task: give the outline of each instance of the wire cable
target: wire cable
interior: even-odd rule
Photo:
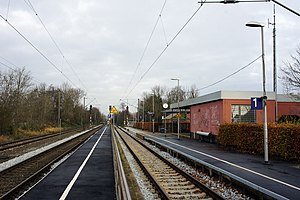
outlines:
[[[15,69],[0,61],[0,64],[5,67],[10,69],[11,70],[15,71],[17,69]]]
[[[244,66],[236,71],[225,77],[221,79],[220,80],[206,86],[198,89],[196,91],[204,90],[205,89],[215,85],[225,80],[238,73],[244,69],[248,67],[258,60],[258,59],[262,57],[262,55],[261,55],[249,63],[245,66]]]
[[[88,91],[87,87],[83,83],[74,69],[74,68],[66,58],[63,53],[62,51],[55,40],[54,39],[50,32],[47,28],[45,24],[43,22],[41,18],[34,7],[33,6],[31,2],[29,1],[31,0],[24,0],[24,1],[27,5],[34,13],[44,28],[51,40],[54,44],[57,49],[62,57],[71,69],[72,71],[75,75],[81,84],[86,90],[87,91]]]
[[[144,49],[137,65],[135,69],[135,71],[126,90],[125,89],[126,93],[129,88],[132,82],[136,75],[137,71],[141,64],[147,50],[153,35],[155,30],[156,30],[156,28],[160,19],[160,17],[165,7],[167,0],[165,0],[163,5],[159,13],[158,17],[152,30],[148,40]]]
[[[171,40],[169,43],[170,44],[166,46],[154,61],[144,73],[137,82],[134,86],[126,96],[126,98],[130,95],[132,91],[133,91],[146,75],[157,62],[161,57],[164,53],[170,46],[175,40],[184,29],[194,17],[202,7],[205,4],[200,4],[200,5],[187,21],[175,35]]]
[[[8,0],[8,3],[6,17],[6,21],[8,18],[8,16],[10,8],[10,2],[12,1]]]
[[[52,66],[62,75],[74,86],[76,87],[74,88],[80,88],[78,87],[77,87],[75,83],[58,68],[47,56],[43,53],[31,42],[19,31],[7,20],[0,14],[0,17],[15,31],[29,44],[42,56],[45,60],[49,62],[51,66]]]
[[[8,60],[4,58],[1,56],[0,57],[0,58],[4,60],[11,65],[15,67],[16,68],[13,68],[10,66],[0,61],[0,65],[1,65],[11,70],[16,72],[18,70],[16,69],[21,69],[21,68],[17,66]],[[33,81],[37,83],[41,84],[41,81],[38,80],[34,78],[32,78],[32,82]]]
[[[165,42],[167,46],[169,45],[168,42],[165,29],[164,24],[162,19],[162,15],[160,15],[160,20],[162,27],[164,35]]]

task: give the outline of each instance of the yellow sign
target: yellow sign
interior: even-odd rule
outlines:
[[[111,113],[116,114],[118,113],[118,111],[115,106],[112,106]]]

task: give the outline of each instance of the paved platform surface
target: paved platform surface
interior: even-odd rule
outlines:
[[[277,199],[300,199],[300,165],[295,163],[275,160],[270,159],[270,165],[265,165],[263,156],[259,156],[239,153],[225,151],[214,144],[202,142],[196,140],[184,138],[183,137],[178,140],[176,134],[169,134],[165,135],[160,133],[153,133],[138,129],[126,128],[133,132],[148,135],[145,137],[181,152],[183,152],[191,156],[196,160],[200,160],[224,170],[256,185],[277,197]]]
[[[40,199],[38,200],[47,199],[83,199],[87,200],[96,199],[116,199],[115,192],[115,185],[114,174],[113,157],[111,139],[111,130],[108,126],[101,129],[64,162],[56,168],[38,184],[23,196],[21,199]]]

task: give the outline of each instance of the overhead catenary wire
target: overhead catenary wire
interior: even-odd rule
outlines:
[[[162,15],[160,15],[160,19],[163,31],[164,34],[164,38],[167,46],[169,45],[168,42],[166,33],[164,25],[162,18]]]
[[[255,62],[263,56],[261,55],[246,65],[240,68],[236,71],[225,77],[215,82],[204,87],[200,88],[195,91],[198,91],[203,90],[215,85],[225,80],[238,73],[244,69],[250,66]]]
[[[276,0],[241,0],[243,1],[235,0],[230,0],[214,1],[206,1],[206,0],[204,1],[202,0],[197,2],[202,4],[207,3],[219,3],[228,4],[245,3],[250,3],[267,2],[273,2],[278,5],[292,13],[298,16],[299,17],[300,17],[300,13],[285,5]]]
[[[87,87],[83,83],[74,69],[74,68],[67,59],[64,55],[62,51],[47,28],[43,22],[41,18],[34,7],[33,6],[31,2],[29,1],[31,0],[24,0],[24,1],[32,10],[35,14],[42,25],[52,41],[58,50],[62,57],[66,62],[81,84],[86,90],[87,91],[88,91]]]
[[[8,0],[8,3],[6,15],[6,21],[8,18],[8,16],[10,8],[10,2],[12,1]]]
[[[162,14],[166,4],[167,0],[165,0],[157,18],[154,26],[149,37],[145,47],[140,58],[138,63],[135,69],[134,74],[133,74],[128,86],[126,90],[126,92],[127,92],[132,83],[132,82],[136,75],[137,71],[141,64],[147,50],[153,35],[159,22],[161,15]]]
[[[8,65],[0,61],[0,64],[5,67],[11,70],[15,71],[17,69],[15,69]]]
[[[168,45],[165,47],[154,61],[143,74],[134,86],[126,96],[126,98],[130,95],[132,91],[133,91],[146,75],[152,68],[157,62],[165,52],[171,45],[176,39],[179,35],[189,23],[194,17],[202,7],[205,4],[200,4],[200,5],[187,21],[185,23],[181,28],[170,41]]]
[[[41,18],[34,7],[33,6],[31,2],[29,1],[31,0],[24,0],[24,1],[27,5],[34,13],[44,28],[51,40],[54,44],[57,49],[62,57],[71,69],[73,73],[74,73],[76,77],[84,88],[85,88],[86,91],[88,91],[87,87],[83,83],[74,69],[74,68],[67,59],[64,55],[62,51],[55,40],[54,41],[54,37],[51,34],[49,30],[48,30],[46,26],[43,22]]]
[[[1,65],[11,70],[16,72],[18,69],[22,69],[21,68],[17,66],[10,61],[6,59],[1,56],[0,57],[0,58],[7,62],[8,63],[13,66],[13,67],[10,66],[0,61],[0,65]],[[32,81],[37,82],[35,83],[41,84],[41,81],[37,80],[36,78],[32,78]],[[16,68],[13,68],[14,66]]]
[[[0,16],[9,26],[23,38],[26,42],[32,46],[32,48],[33,48],[53,67],[63,76],[76,88],[80,88],[78,87],[77,87],[75,83],[65,74],[50,60],[47,56],[43,53],[28,39],[16,28],[7,20],[0,14]]]

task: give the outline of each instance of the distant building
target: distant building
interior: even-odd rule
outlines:
[[[263,110],[251,110],[251,97],[261,97],[263,92],[241,91],[219,91],[184,101],[179,102],[180,109],[190,109],[190,132],[195,133],[200,132],[209,133],[214,135],[218,134],[219,124],[240,122],[259,123],[263,123]],[[295,115],[300,116],[300,99],[288,95],[278,94],[277,96],[278,114],[278,118],[284,115]],[[268,123],[276,121],[275,106],[275,92],[267,92],[267,119]],[[179,104],[175,103],[170,105],[170,109],[176,109]]]

